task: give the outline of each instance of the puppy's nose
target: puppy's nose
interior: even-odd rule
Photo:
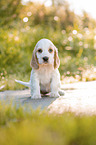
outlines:
[[[44,58],[43,56],[43,60],[46,62],[48,62],[48,60],[49,58],[45,56]]]

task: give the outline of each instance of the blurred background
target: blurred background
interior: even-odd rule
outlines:
[[[31,72],[30,61],[32,56],[32,52],[37,41],[43,38],[47,38],[51,40],[55,44],[58,49],[61,63],[59,68],[61,75],[61,79],[65,82],[63,83],[68,83],[80,81],[89,81],[96,80],[96,19],[95,0],[82,0],[78,1],[74,0],[67,0],[69,1],[63,0],[34,0],[30,1],[26,0],[0,0],[0,86],[5,85],[4,90],[13,89],[23,89],[25,86],[19,85],[14,82],[14,79],[19,79],[25,81],[29,81],[30,77],[30,70]]]

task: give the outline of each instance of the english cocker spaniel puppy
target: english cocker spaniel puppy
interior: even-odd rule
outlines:
[[[29,83],[20,81],[18,80],[14,80],[17,82],[26,86],[30,87],[31,91],[31,98],[37,99],[35,98],[41,98],[41,94],[46,94],[50,92],[50,97],[59,97],[60,95],[64,95],[64,91],[60,89],[60,75],[58,70],[60,63],[60,61],[58,55],[58,51],[54,44],[49,40],[47,39],[42,39],[38,41],[34,49],[32,56],[31,62],[30,64],[32,68],[30,79],[30,81]]]

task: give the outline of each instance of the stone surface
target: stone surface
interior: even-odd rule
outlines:
[[[69,84],[62,84],[62,89],[66,90],[65,91],[65,95],[59,98],[50,98],[49,96],[45,96],[41,98],[43,99],[31,99],[30,94],[30,90],[24,90],[8,91],[0,92],[0,97],[1,103],[4,99],[6,102],[6,103],[10,103],[12,99],[13,104],[19,105],[32,106],[33,109],[37,109],[39,106],[42,109],[47,108],[50,113],[58,113],[60,114],[64,112],[73,112],[77,114],[86,114],[91,115],[96,114],[96,81],[91,81],[93,82],[81,82]]]
[[[63,85],[62,88],[66,90],[66,92],[65,96],[62,97],[57,99],[48,107],[51,114],[53,111],[55,114],[55,112],[60,114],[64,112],[73,112],[77,114],[86,114],[91,115],[96,114],[96,81],[92,81],[94,82],[81,82],[70,84]]]

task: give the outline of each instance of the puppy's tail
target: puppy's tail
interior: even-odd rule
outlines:
[[[18,80],[15,79],[15,83],[16,82],[25,86],[30,87],[30,82],[25,82]]]

